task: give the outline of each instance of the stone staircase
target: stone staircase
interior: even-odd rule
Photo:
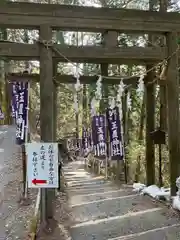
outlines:
[[[85,171],[81,163],[75,162],[66,166],[64,170],[68,186],[67,190],[69,198],[69,205],[71,206],[72,214],[71,218],[72,222],[70,229],[71,236],[73,240],[150,240],[154,239],[161,240],[180,240],[180,225],[179,216],[177,215],[171,210],[159,203],[154,202],[148,197],[137,194],[132,191],[132,186],[126,185],[122,185],[119,187],[111,182],[104,180],[103,176],[93,176]]]

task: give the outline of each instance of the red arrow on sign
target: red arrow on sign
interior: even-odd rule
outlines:
[[[46,184],[48,182],[45,180],[41,180],[33,179],[32,182],[34,185],[39,184]]]

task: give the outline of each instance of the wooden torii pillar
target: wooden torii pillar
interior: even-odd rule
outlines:
[[[110,47],[117,47],[118,43],[118,33],[115,31],[105,31],[102,36],[102,45],[107,48]],[[101,106],[103,110],[105,110],[108,104],[108,92],[107,88],[108,84],[106,84],[103,82],[104,89],[102,90],[104,90],[103,97],[104,98],[106,99],[103,99],[102,104]],[[104,76],[108,76],[108,63],[101,63],[101,74]]]
[[[178,68],[177,39],[177,34],[175,33],[167,33],[166,37],[167,43],[168,54],[169,60],[168,58],[167,80],[166,90],[167,92],[167,102],[168,134],[169,155],[170,167],[170,178],[171,192],[171,196],[175,196],[176,194],[176,179],[179,175],[180,171],[180,145],[179,138],[180,130],[179,107],[179,75]]]
[[[53,118],[54,114],[54,92],[53,73],[53,69],[52,50],[50,47],[46,47],[44,44],[40,44],[40,118],[41,140],[43,142],[54,142],[54,122]],[[54,189],[42,189],[41,194],[41,218],[42,222],[46,222],[49,219],[53,218],[53,206],[52,202],[54,195]],[[52,41],[52,28],[48,25],[40,25],[40,40]]]
[[[54,61],[53,64],[53,84],[54,82],[53,87],[53,122],[54,120],[53,127],[53,138],[55,142],[57,139],[57,103],[58,89],[58,85],[56,80],[57,70],[58,65],[56,61]]]
[[[145,88],[145,96],[146,116],[146,133],[145,137],[146,141],[146,148],[145,152],[146,160],[146,177],[147,185],[149,186],[154,184],[155,182],[155,152],[153,139],[152,138],[150,133],[154,131],[155,121],[155,90],[154,83],[151,82],[154,80],[155,74],[154,76],[154,71],[150,71],[147,75],[144,80]],[[147,66],[147,71],[148,70],[153,66],[151,65],[149,66]]]
[[[145,96],[146,116],[146,133],[145,137],[146,147],[145,151],[146,161],[146,182],[147,186],[155,184],[155,149],[153,140],[151,134],[154,130],[155,124],[155,86],[154,82],[155,76],[152,64],[147,64],[146,69],[148,72],[144,80],[145,88]],[[151,0],[149,0],[149,9],[150,11],[154,11],[154,2]],[[153,35],[149,33],[148,40],[148,44],[150,47],[152,42],[153,44]]]

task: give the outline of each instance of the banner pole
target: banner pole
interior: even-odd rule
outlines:
[[[121,131],[122,145],[123,145],[122,147],[123,153],[124,169],[125,182],[127,185],[127,169],[125,157],[125,146],[124,135],[123,120],[123,114],[122,103],[122,99],[121,97],[121,101],[119,105],[119,111],[120,119],[121,127]]]
[[[26,160],[25,158],[26,162],[26,178],[25,197],[27,200],[28,194],[28,185],[27,170],[27,157],[26,144],[28,143],[29,127],[29,101],[30,93],[29,95],[30,87],[30,82],[28,82],[28,86],[27,91],[28,91],[27,102],[27,112],[26,121],[26,125],[25,140],[25,148]]]
[[[106,114],[104,115],[105,117],[105,132],[106,146],[106,150],[105,153],[106,151],[105,165],[105,179],[109,178],[108,177],[108,128],[107,123]]]

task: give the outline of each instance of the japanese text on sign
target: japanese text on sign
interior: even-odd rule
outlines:
[[[28,164],[28,187],[33,188],[58,188],[58,144],[56,143],[29,143],[27,144]]]
[[[105,131],[105,117],[102,115],[98,116],[94,116],[93,121],[93,125],[92,127],[93,131],[92,131],[94,142],[95,155],[98,156],[102,156],[106,155],[106,141],[105,136],[106,138]]]
[[[17,84],[17,86],[18,100],[16,100],[17,108],[17,118],[16,122],[17,126],[16,135],[17,143],[20,144],[24,143],[25,141],[25,137],[27,130],[27,120],[28,102],[28,84],[27,82],[25,83],[21,83]]]
[[[119,156],[122,160],[123,156],[123,152],[124,154],[122,143],[121,122],[120,124],[119,110],[118,107],[113,108],[115,109],[108,109],[107,112],[107,117],[109,133],[110,137],[111,151],[111,156]]]

